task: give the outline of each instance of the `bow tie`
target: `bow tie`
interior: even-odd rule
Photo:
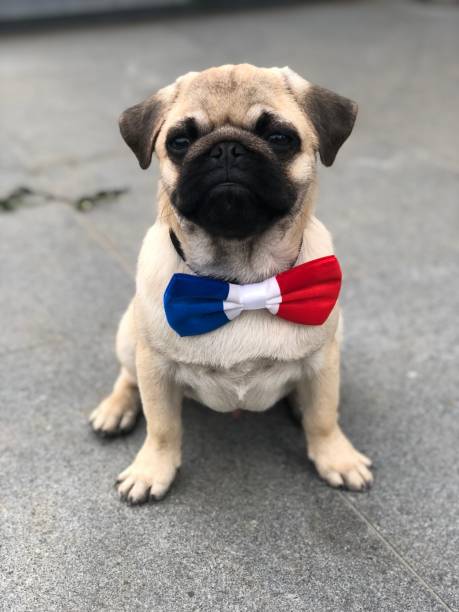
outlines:
[[[189,336],[202,334],[215,330],[238,316],[245,310],[267,309],[271,314],[295,323],[314,326],[323,324],[330,314],[338,298],[341,284],[341,271],[337,257],[331,255],[304,263],[259,283],[239,285],[212,278],[178,273],[173,275],[164,294],[164,305],[166,317],[169,324],[180,336]]]

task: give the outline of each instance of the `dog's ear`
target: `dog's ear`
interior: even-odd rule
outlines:
[[[351,100],[319,86],[312,85],[305,93],[304,102],[306,112],[317,133],[319,141],[319,152],[322,163],[326,166],[332,165],[339,150],[351,133],[354,125],[358,109],[357,104]]]
[[[144,101],[129,108],[122,113],[119,119],[119,126],[122,137],[136,156],[142,169],[147,169],[150,165],[155,143],[164,119],[165,105],[164,101],[157,93]]]
[[[334,161],[339,150],[351,133],[354,125],[358,109],[357,104],[351,100],[322,87],[311,84],[288,68],[281,69],[289,87],[315,129],[318,139],[318,147],[321,160],[325,166],[331,166]]]

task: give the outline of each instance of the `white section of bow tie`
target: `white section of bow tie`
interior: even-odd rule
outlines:
[[[273,277],[261,282],[250,284],[240,285],[229,283],[229,290],[227,298],[223,303],[223,308],[225,313],[229,320],[233,320],[245,310],[257,310],[266,308],[274,315],[278,313],[279,305],[282,301],[279,285],[275,277]]]

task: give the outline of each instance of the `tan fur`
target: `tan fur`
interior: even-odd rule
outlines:
[[[119,476],[119,493],[133,503],[145,501],[149,495],[159,498],[166,493],[180,464],[181,427],[180,410],[182,396],[192,397],[216,410],[224,412],[240,409],[263,411],[290,393],[302,415],[310,460],[314,461],[321,477],[332,485],[360,489],[371,482],[370,461],[353,448],[338,426],[340,315],[338,304],[323,326],[293,325],[264,311],[247,312],[211,334],[181,338],[166,323],[162,301],[165,288],[174,273],[181,272],[237,278],[242,283],[257,282],[287,269],[293,262],[300,263],[334,253],[330,234],[313,214],[316,191],[316,168],[317,134],[297,100],[298,92],[308,90],[309,84],[289,69],[263,69],[242,65],[213,68],[200,73],[189,73],[158,94],[164,101],[166,110],[155,148],[162,169],[158,193],[158,218],[145,237],[138,263],[136,294],[120,325],[117,341],[117,355],[123,368],[112,393],[91,415],[92,426],[98,431],[113,433],[131,427],[137,412],[136,383],[139,387],[147,423],[147,439],[132,465]],[[169,195],[177,179],[177,169],[168,159],[165,148],[165,136],[168,128],[184,118],[192,116],[209,130],[252,127],[262,110],[272,110],[293,123],[301,135],[302,149],[289,170],[299,186],[303,185],[294,215],[283,220],[259,237],[243,241],[215,240],[198,227],[182,219],[171,204]],[[187,265],[182,261],[172,246],[169,236],[170,226],[176,232],[187,256]]]

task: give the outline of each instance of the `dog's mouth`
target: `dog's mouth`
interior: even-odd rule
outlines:
[[[226,238],[242,239],[250,234],[259,216],[259,207],[253,194],[247,187],[239,183],[226,181],[215,186],[208,191],[205,198],[205,205],[199,208],[197,219],[200,225],[213,235]]]
[[[253,232],[253,228],[260,224],[260,215],[264,214],[256,196],[246,185],[233,181],[225,181],[212,187],[205,195],[203,205],[197,208],[196,222],[213,235],[231,239],[242,239],[248,236]]]

